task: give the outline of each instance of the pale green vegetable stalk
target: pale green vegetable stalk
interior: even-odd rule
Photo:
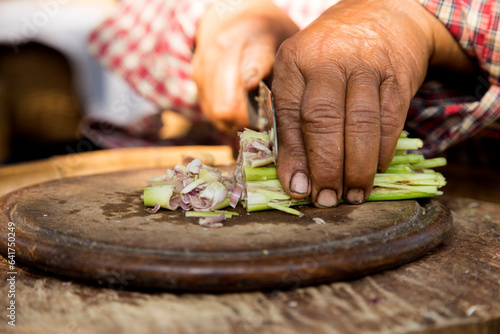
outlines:
[[[443,194],[439,189],[445,185],[446,181],[441,173],[435,172],[432,168],[446,165],[446,158],[425,159],[423,155],[412,153],[407,153],[408,150],[417,150],[423,146],[423,142],[419,139],[407,138],[407,133],[403,132],[398,141],[396,153],[389,168],[386,173],[377,173],[374,182],[374,186],[368,201],[396,200],[428,197],[432,197]],[[266,134],[248,130],[241,135],[240,152],[238,159],[237,181],[246,187],[243,199],[247,212],[276,209],[300,216],[301,212],[290,207],[310,203],[310,199],[296,200],[290,198],[285,192],[278,179],[275,163],[263,158],[256,163],[253,159],[257,154],[249,151],[248,143],[256,139],[263,142],[270,141]]]

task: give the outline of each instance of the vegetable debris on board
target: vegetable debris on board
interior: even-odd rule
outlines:
[[[168,170],[166,174],[148,179],[148,186],[144,188],[142,197],[148,212],[155,213],[161,208],[172,210],[180,208],[186,211],[186,217],[198,217],[200,225],[207,227],[221,227],[224,220],[239,214],[235,212],[221,210],[229,207],[234,208],[240,203],[249,212],[275,209],[301,217],[302,213],[292,207],[311,203],[309,198],[296,200],[287,195],[278,179],[275,163],[272,152],[272,142],[267,134],[250,130],[246,130],[240,134],[240,150],[234,175],[223,174],[216,168],[202,164],[201,159],[194,159],[186,165],[179,164]],[[395,155],[390,166],[386,172],[376,174],[372,191],[367,201],[381,201],[432,197],[443,194],[439,189],[445,185],[446,181],[442,174],[431,169],[446,165],[446,158],[425,159],[423,155],[407,152],[417,150],[424,145],[420,139],[408,138],[408,133],[403,132],[398,141]]]

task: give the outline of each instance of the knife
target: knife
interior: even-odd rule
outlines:
[[[272,145],[273,157],[275,161],[278,153],[277,134],[276,129],[275,112],[272,92],[265,83],[261,81],[258,88],[248,93],[248,116],[251,126],[261,132],[266,131],[269,135]]]

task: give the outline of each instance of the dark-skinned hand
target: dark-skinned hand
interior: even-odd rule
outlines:
[[[352,204],[362,203],[369,196],[376,171],[386,171],[394,154],[398,138],[403,128],[410,101],[424,80],[429,64],[460,70],[471,67],[471,62],[441,22],[414,0],[344,0],[329,9],[309,26],[284,42],[279,49],[276,59],[272,87],[275,99],[279,152],[277,164],[279,178],[287,193],[297,199],[310,195],[314,204],[319,207],[331,207],[337,205],[342,197]]]

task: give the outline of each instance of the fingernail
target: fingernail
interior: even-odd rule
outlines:
[[[251,86],[253,82],[257,81],[258,77],[258,70],[255,68],[251,68],[248,70],[244,71],[243,75],[242,76],[242,81],[245,87],[247,87]]]
[[[301,172],[299,172],[294,174],[290,182],[290,190],[295,193],[300,194],[306,194],[308,193],[309,183],[307,175]]]
[[[352,204],[360,204],[365,201],[364,195],[364,191],[363,189],[355,188],[354,189],[350,189],[347,193],[347,201]]]
[[[337,194],[336,191],[329,189],[322,189],[318,195],[316,203],[320,206],[323,207],[331,207],[336,206],[338,202],[337,198]]]

